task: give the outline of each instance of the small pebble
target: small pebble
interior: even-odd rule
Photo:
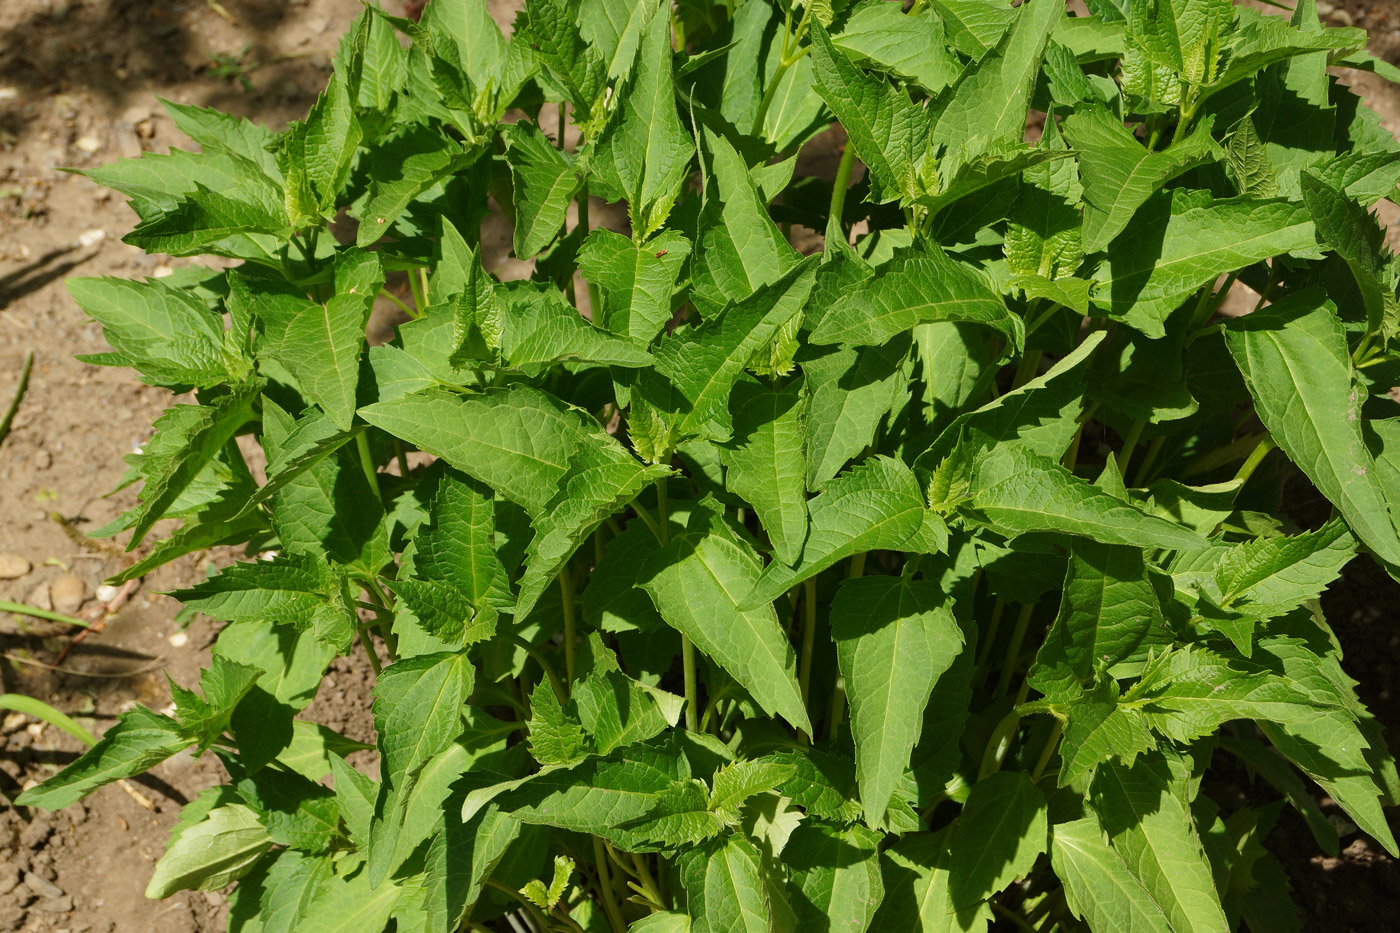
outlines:
[[[0,554],[0,579],[15,579],[23,576],[30,572],[32,565],[29,560],[19,555],[11,554]]]
[[[94,228],[82,232],[78,238],[78,243],[83,247],[90,247],[102,241],[106,238],[106,231],[100,228]]]
[[[57,898],[63,896],[64,892],[57,885],[34,872],[30,872],[25,875],[23,883],[33,892],[45,898]]]
[[[86,597],[86,588],[82,580],[70,574],[65,574],[54,579],[50,584],[50,596],[54,607],[58,612],[70,613],[80,608]]]
[[[96,154],[102,147],[102,143],[97,137],[90,135],[85,135],[75,140],[74,147],[88,154]]]
[[[53,459],[52,455],[48,450],[41,449],[33,457],[35,471],[40,471],[49,469],[52,465]]]
[[[24,602],[31,606],[47,611],[51,611],[53,607],[50,591],[50,585],[46,582],[41,582],[32,588],[24,598]]]
[[[1345,27],[1354,27],[1354,19],[1351,13],[1343,9],[1336,9],[1331,13],[1330,18],[1335,22]]]
[[[9,894],[20,882],[20,872],[16,867],[8,863],[0,863],[0,897]]]
[[[50,913],[66,913],[73,910],[73,904],[71,896],[65,894],[60,896],[40,901],[36,906],[37,910]]]
[[[118,587],[103,583],[96,588],[95,595],[97,600],[103,603],[109,603],[116,598],[120,591]]]
[[[172,647],[178,648],[183,647],[189,643],[189,637],[187,633],[183,632],[178,632],[171,635],[168,640]]]

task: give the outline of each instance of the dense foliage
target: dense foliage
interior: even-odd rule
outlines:
[[[126,241],[154,252],[242,260],[145,281],[76,279],[70,289],[113,348],[90,359],[196,397],[165,412],[130,467],[141,503],[105,532],[141,548],[160,519],[184,521],[117,580],[213,545],[245,545],[248,557],[178,595],[190,608],[226,622],[197,691],[174,685],[174,716],[133,708],[81,759],[21,799],[55,808],[185,750],[219,756],[230,778],[187,806],[146,893],[235,885],[230,930],[906,931],[911,930],[1284,931],[1298,927],[1283,871],[1263,843],[1285,805],[1298,810],[1325,853],[1358,828],[1396,852],[1383,810],[1400,788],[1378,724],[1358,702],[1316,598],[1359,551],[1400,572],[1400,420],[1394,417],[1400,272],[1369,209],[1400,182],[1400,146],[1327,70],[1331,62],[1382,71],[1356,29],[1323,29],[1309,0],[1287,20],[1216,0],[1091,0],[1092,17],[1069,17],[1060,1],[834,0],[531,0],[507,40],[478,0],[433,0],[419,23],[367,9],[343,42],[330,85],[304,120],[277,134],[208,109],[167,105],[203,152],[150,155],[87,172],[128,196],[141,221]],[[365,747],[301,717],[335,656],[367,649],[373,669],[378,781],[345,762]],[[530,280],[500,282],[481,264],[480,229],[492,201],[513,220],[515,255],[535,259]],[[798,173],[800,151],[837,122],[849,137],[834,177]],[[1333,506],[1330,519],[1280,509],[1282,483],[1300,472]],[[367,322],[381,293],[406,313],[389,343],[367,346]],[[626,204],[629,230],[589,229],[588,197]],[[1230,292],[1260,297],[1251,314],[1218,315]],[[340,213],[359,222],[351,243],[330,234]],[[541,130],[567,115],[577,145]],[[1250,796],[1211,799],[1250,774]],[[266,480],[244,456],[260,447]]]

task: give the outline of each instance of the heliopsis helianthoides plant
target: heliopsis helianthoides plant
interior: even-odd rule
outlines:
[[[171,115],[203,151],[149,155],[86,173],[130,197],[140,221],[126,242],[162,254],[239,259],[154,280],[76,279],[70,289],[112,348],[89,359],[185,394],[130,463],[141,503],[112,527],[144,555],[118,580],[212,545],[243,545],[248,556],[177,596],[224,626],[199,685],[174,686],[174,715],[131,709],[94,748],[21,801],[56,808],[186,749],[220,758],[229,780],[188,804],[146,893],[232,887],[231,931],[733,932],[842,930],[1282,931],[1298,927],[1282,868],[1263,843],[1284,807],[1296,808],[1326,853],[1354,826],[1395,852],[1383,809],[1400,790],[1378,723],[1358,702],[1317,598],[1353,558],[1400,571],[1400,422],[1385,391],[1400,380],[1396,264],[1369,209],[1400,181],[1400,146],[1328,66],[1400,74],[1367,54],[1360,29],[1322,29],[1311,0],[1286,17],[1214,0],[1095,0],[1077,17],[1059,1],[529,0],[507,38],[479,0],[431,0],[420,23],[366,9],[342,44],[329,85],[306,118],[278,134],[213,111],[170,104]],[[300,717],[335,657],[368,651],[378,752]],[[528,279],[500,282],[484,262],[479,230],[492,209],[507,215]],[[1330,500],[1332,516],[1289,514],[1279,492],[1290,477]],[[405,312],[387,343],[368,345],[368,315],[383,293]],[[803,174],[802,151],[826,145],[842,152],[833,174]],[[1216,802],[1201,787],[1211,788],[1250,775],[1250,795]],[[589,224],[589,201],[616,204],[617,230]],[[181,518],[171,538],[148,545],[153,524]],[[244,462],[252,444],[267,456],[264,482]],[[352,239],[330,235],[338,214],[358,222]]]

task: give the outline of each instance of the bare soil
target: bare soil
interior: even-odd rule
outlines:
[[[73,356],[103,349],[101,334],[68,297],[61,280],[68,275],[156,276],[177,262],[120,243],[135,219],[120,197],[60,168],[93,166],[126,156],[190,145],[161,111],[157,98],[217,107],[275,126],[303,115],[324,83],[338,38],[360,8],[354,0],[0,0],[0,409],[10,401],[26,352],[36,352],[33,375],[11,433],[0,448],[0,569],[17,557],[25,573],[0,580],[0,599],[42,604],[81,598],[76,612],[98,618],[111,594],[98,586],[131,559],[115,547],[83,538],[135,503],[133,489],[112,493],[125,469],[122,458],[147,440],[154,417],[178,400],[166,391],[142,386],[128,371],[88,366]],[[25,716],[0,712],[0,931],[177,933],[223,929],[224,895],[183,892],[163,902],[148,901],[141,895],[181,805],[225,776],[217,761],[180,755],[124,788],[116,784],[59,813],[16,809],[7,801],[76,756],[80,743]],[[178,616],[179,605],[163,593],[196,581],[231,554],[205,552],[149,574],[101,630],[69,649],[71,628],[0,615],[0,691],[32,695],[65,710],[97,734],[135,702],[164,710],[171,702],[166,678],[193,685],[217,635],[217,625]],[[1400,866],[1359,834],[1350,835],[1338,860],[1319,857],[1306,831],[1285,815],[1273,841],[1284,858],[1309,931],[1392,930]],[[1396,734],[1400,701],[1392,692],[1400,656],[1396,584],[1371,565],[1357,565],[1324,600],[1364,699]],[[367,664],[358,656],[339,660],[306,716],[361,740],[372,740]],[[1352,2],[1331,7],[1333,22],[1371,29],[1374,51],[1400,63],[1400,6]],[[1400,131],[1400,94],[1369,75],[1354,75],[1354,83],[1393,131]],[[528,273],[528,266],[510,257],[508,229],[494,220],[485,233],[489,262],[504,279]],[[840,133],[813,142],[803,165],[834,167]],[[512,2],[492,3],[499,23],[510,25]],[[391,12],[421,7],[421,0],[386,0]],[[1385,204],[1385,220],[1400,218],[1400,208]]]

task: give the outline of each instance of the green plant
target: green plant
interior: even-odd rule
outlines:
[[[139,547],[160,518],[185,522],[116,580],[217,544],[258,554],[177,595],[226,626],[198,692],[174,686],[174,717],[134,708],[84,757],[21,799],[54,808],[186,749],[219,755],[231,779],[187,806],[147,894],[236,884],[230,929],[669,931],[925,929],[1282,930],[1297,927],[1282,869],[1262,843],[1287,801],[1333,854],[1339,838],[1304,777],[1394,854],[1384,812],[1400,784],[1377,723],[1359,703],[1316,599],[1361,548],[1393,573],[1400,567],[1400,428],[1385,392],[1396,380],[1396,266],[1368,209],[1400,181],[1400,146],[1326,70],[1334,62],[1396,74],[1364,53],[1362,31],[1321,28],[1310,0],[1286,20],[1214,0],[1093,0],[1094,17],[1070,18],[1056,0],[768,3],[532,0],[507,41],[477,0],[433,0],[420,24],[368,10],[343,42],[333,79],[307,118],[278,135],[216,112],[167,105],[203,152],[150,155],[86,173],[129,195],[141,222],[126,241],[153,251],[243,260],[227,272],[191,265],[162,280],[74,279],[70,289],[113,346],[91,362],[134,367],[147,382],[198,393],[162,416],[131,469],[141,503],[110,529]],[[345,763],[358,744],[301,718],[330,662],[360,641],[373,668],[379,780]],[[478,233],[490,196],[513,218],[515,254],[536,260],[531,281],[498,282],[482,264]],[[367,348],[365,324],[388,275],[405,276],[413,297],[391,342]],[[798,152],[837,120],[850,136],[834,180],[795,174]],[[1278,510],[1291,463],[1333,504],[1325,523]],[[589,196],[627,204],[630,233],[589,228]],[[534,118],[556,107],[580,132],[572,150],[542,133]],[[1261,785],[1223,810],[1207,793],[1249,770]],[[1221,319],[1222,301],[1245,286],[1261,297],[1251,315]],[[801,257],[788,239],[797,226],[825,233],[821,254]],[[326,223],[342,209],[360,222],[354,243],[337,243]],[[255,481],[238,438],[266,452],[266,482]]]

